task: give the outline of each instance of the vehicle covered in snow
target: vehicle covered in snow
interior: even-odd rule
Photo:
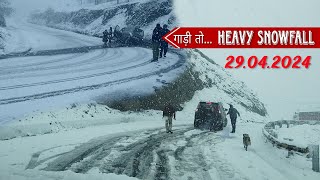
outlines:
[[[117,25],[114,30],[114,36],[116,40],[120,43],[128,46],[137,45],[141,45],[143,44],[144,36],[144,31],[141,29],[137,27],[125,27],[121,29],[119,29],[121,28]]]
[[[194,127],[200,129],[206,129],[215,131],[222,130],[223,130],[223,127],[226,127],[227,123],[226,113],[226,109],[224,109],[222,103],[208,102],[199,102],[199,103],[196,110],[194,120]]]

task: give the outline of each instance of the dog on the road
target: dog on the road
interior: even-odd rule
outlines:
[[[251,140],[249,135],[247,134],[243,134],[243,144],[246,151],[247,151],[248,146],[251,145]]]

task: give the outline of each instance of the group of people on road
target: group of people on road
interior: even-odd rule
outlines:
[[[169,102],[163,109],[163,119],[165,120],[165,124],[166,132],[169,133],[173,133],[172,130],[172,120],[175,119],[176,121],[176,110]],[[233,107],[234,106],[230,104],[230,107],[228,111],[227,115],[231,116],[230,117],[232,128],[232,129],[231,133],[235,133],[236,127],[237,116],[240,116],[240,114],[237,110],[237,109]]]
[[[168,29],[168,25],[164,24],[162,28],[160,24],[157,24],[152,33],[152,44],[153,58],[152,62],[158,61],[159,58],[166,57],[168,50],[168,43],[164,40],[164,36],[171,31]],[[111,26],[109,30],[106,29],[103,33],[103,38],[104,46],[107,47],[111,47],[111,45],[113,37],[115,37],[116,33],[117,32],[113,32],[113,30]]]
[[[108,47],[112,47],[111,46],[113,35],[113,30],[111,26],[108,32],[107,28],[103,33],[103,38],[104,46]]]
[[[160,24],[157,24],[153,31],[152,36],[152,42],[153,58],[152,62],[158,61],[159,57],[161,58],[166,56],[168,49],[168,44],[163,38],[170,30],[168,29],[168,25],[164,24],[162,28]]]

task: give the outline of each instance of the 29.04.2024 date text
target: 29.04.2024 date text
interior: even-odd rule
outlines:
[[[258,56],[251,56],[248,58],[243,57],[245,56],[232,56],[232,55],[227,57],[227,62],[225,66],[225,68],[229,69],[234,68],[245,68],[247,67],[251,69],[255,68],[258,66],[264,69],[267,68],[277,69],[282,68],[286,69],[290,68],[295,69],[299,69],[302,67],[308,69],[311,63],[311,56],[303,57],[302,57],[298,55],[293,57],[289,56],[281,56],[277,55],[272,58],[272,64],[268,64],[268,60],[270,61],[268,56],[264,56],[261,58],[256,57]]]

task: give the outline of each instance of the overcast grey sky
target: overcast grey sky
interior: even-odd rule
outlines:
[[[45,9],[51,6],[55,6],[59,4],[63,5],[67,4],[68,1],[76,1],[74,0],[10,0],[10,1],[12,5],[16,10],[17,14],[21,17],[23,17],[27,14],[34,10],[39,9]]]

